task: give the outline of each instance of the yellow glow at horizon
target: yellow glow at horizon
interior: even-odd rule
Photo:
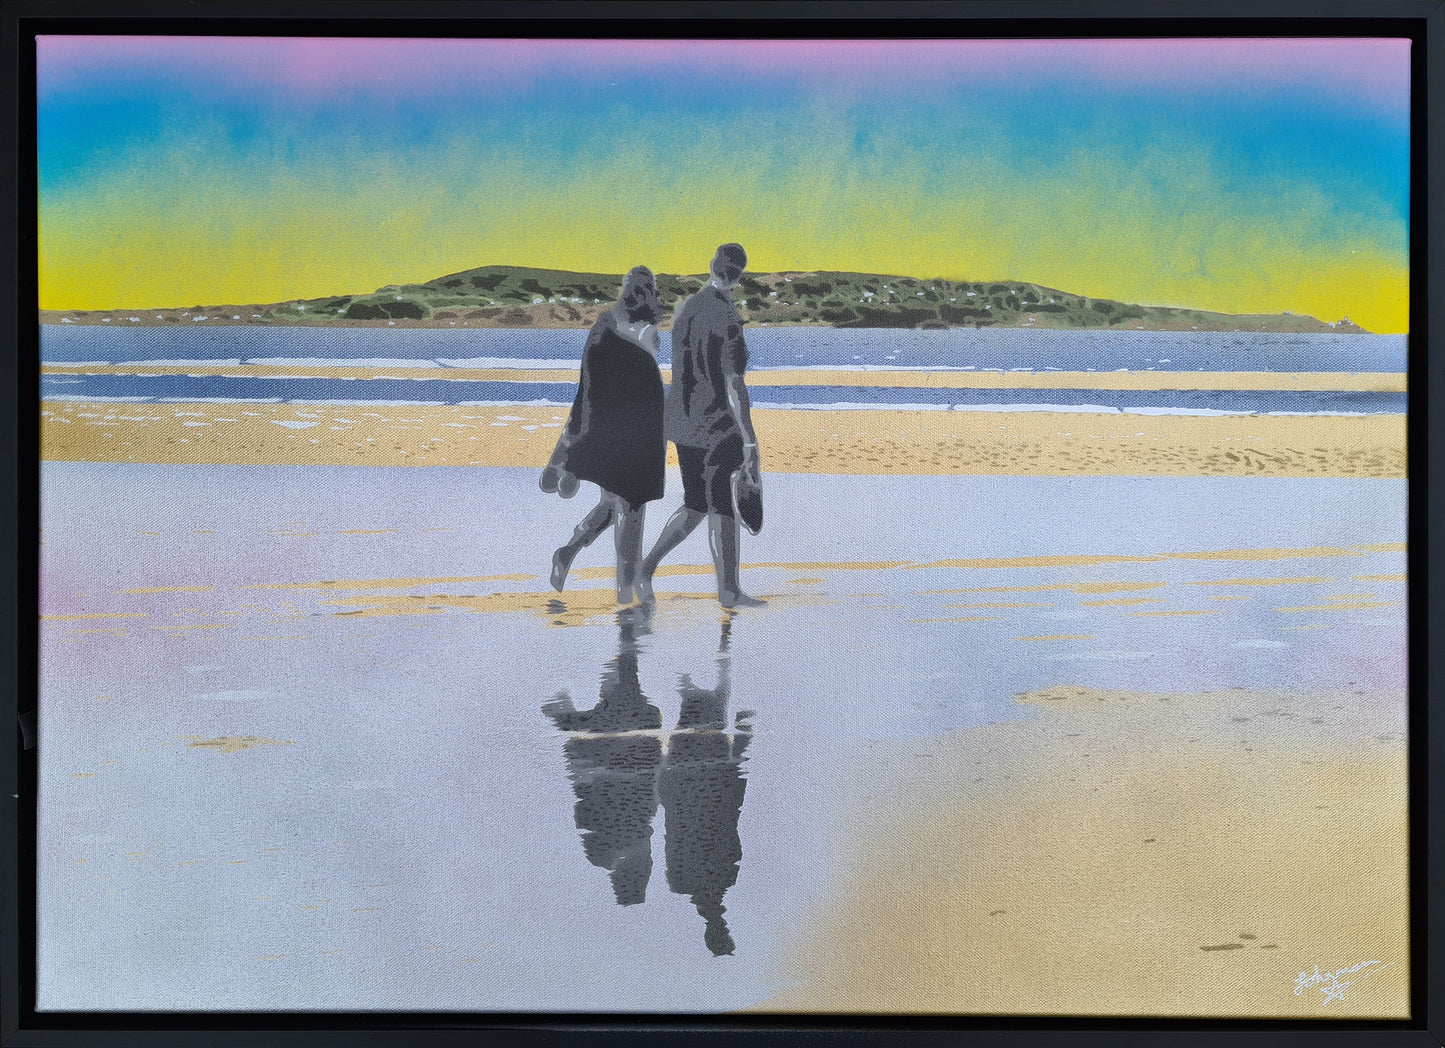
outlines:
[[[1160,161],[1150,180],[1097,159],[1020,185],[1015,174],[972,160],[942,181],[850,167],[842,147],[820,137],[801,144],[787,166],[702,143],[673,165],[645,149],[598,156],[563,181],[537,179],[517,157],[449,157],[447,163],[365,154],[347,159],[344,177],[314,165],[244,187],[201,179],[161,192],[137,174],[71,199],[60,192],[41,198],[40,307],[50,309],[143,309],[275,302],[332,295],[358,295],[492,263],[620,274],[636,263],[672,273],[703,273],[717,243],[734,240],[748,248],[752,272],[826,269],[963,280],[1025,280],[1089,297],[1235,313],[1299,313],[1332,322],[1346,316],[1374,333],[1407,332],[1409,279],[1403,252],[1380,242],[1373,226],[1339,244],[1317,242],[1328,201],[1301,189],[1290,208],[1248,215],[1203,175],[1179,159]],[[684,182],[676,172],[703,173]]]

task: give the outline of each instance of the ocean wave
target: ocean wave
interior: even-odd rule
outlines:
[[[435,361],[428,358],[334,358],[312,357],[255,357],[246,359],[245,364],[252,365],[296,367],[306,366],[315,367],[359,367],[382,368],[441,368]]]
[[[59,392],[53,395],[47,395],[44,399],[49,401],[95,403],[140,403],[153,402],[155,398],[147,396],[99,395],[84,395]]]
[[[563,359],[530,359],[510,357],[474,357],[472,358],[437,358],[436,363],[445,368],[491,369],[546,370],[576,370],[580,365],[579,358]]]
[[[457,406],[468,407],[542,407],[565,408],[570,409],[572,401],[565,402],[547,399],[532,399],[534,400],[520,401],[516,400],[466,401],[459,402]]]
[[[918,331],[896,329],[750,328],[747,335],[752,366],[762,368],[969,370],[1112,370],[1233,371],[1242,369],[1274,372],[1331,371],[1406,372],[1411,343],[1404,335],[1272,334],[1025,329]],[[181,328],[43,325],[40,356],[47,362],[135,359],[153,353],[168,360],[237,357],[255,362],[307,362],[352,367],[378,360],[390,366],[446,367],[575,367],[586,333],[571,329],[395,329],[188,325]],[[661,357],[668,360],[671,340],[665,331]]]
[[[202,403],[235,404],[260,403],[268,404],[285,403],[284,399],[275,397],[269,398],[257,397],[239,398],[192,396],[184,397],[162,397],[154,398],[156,403]],[[90,399],[106,399],[104,398],[86,398]]]
[[[445,406],[447,402],[442,401],[349,399],[292,399],[285,402],[292,404],[316,406],[341,406],[352,407],[385,406],[397,407],[414,406],[424,406],[428,407]]]
[[[965,404],[832,402],[828,403],[764,402],[754,400],[754,410],[827,411],[979,412],[1007,413],[1012,412],[1194,417],[1365,417],[1396,412],[1228,410],[1180,407],[1115,407],[1102,405],[1040,404]],[[86,403],[137,403],[288,404],[360,408],[372,406],[403,407],[434,407],[447,406],[489,408],[541,408],[570,409],[573,401],[543,398],[523,400],[513,399],[470,400],[454,402],[431,400],[348,398],[313,398],[174,396],[158,397],[142,396],[89,395],[57,391],[42,398],[48,401]]]
[[[862,373],[915,372],[977,372],[1032,371],[1034,368],[1023,368],[981,367],[977,365],[956,365],[934,364],[912,365],[877,364],[832,364],[824,363],[795,365],[779,364],[750,368],[748,373],[775,371],[805,371]]]
[[[150,366],[174,366],[195,367],[199,369],[214,367],[232,367],[241,366],[243,361],[239,358],[221,359],[202,359],[190,358],[166,359],[158,358],[154,359],[120,361],[113,366],[141,367]],[[67,362],[64,366],[77,366]],[[102,362],[99,366],[112,366]]]

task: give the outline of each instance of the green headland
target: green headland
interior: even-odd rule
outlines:
[[[1177,330],[1324,333],[1367,333],[1346,318],[1333,322],[1297,314],[1229,314],[1182,307],[1144,305],[1084,296],[1021,280],[961,281],[850,272],[813,271],[746,274],[732,294],[747,324],[920,329],[1005,327],[1065,329]],[[149,325],[156,326],[203,322],[215,324],[425,327],[587,328],[619,298],[622,275],[486,265],[415,284],[388,285],[366,294],[345,294],[280,302],[41,312],[41,323]],[[705,275],[658,274],[659,291],[668,311],[704,284]]]

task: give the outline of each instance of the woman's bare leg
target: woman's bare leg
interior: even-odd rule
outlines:
[[[572,562],[578,552],[593,542],[612,523],[615,512],[613,496],[604,492],[597,506],[592,509],[577,526],[570,540],[554,552],[551,571],[551,584],[556,591],[562,592]]]
[[[620,498],[616,501],[618,509],[614,533],[617,558],[616,578],[617,582],[617,599],[619,604],[632,604],[638,575],[645,518],[645,503],[635,508]]]

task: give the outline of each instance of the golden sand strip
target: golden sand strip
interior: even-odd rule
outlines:
[[[252,736],[241,736],[237,737],[222,737],[188,742],[189,747],[210,749],[216,752],[230,754],[264,745],[295,745],[294,740],[276,739]]]
[[[749,386],[792,386],[813,385],[867,387],[959,389],[1227,390],[1407,392],[1407,376],[1402,373],[1157,372],[983,371],[768,369],[748,372]],[[430,367],[424,368],[323,365],[227,365],[198,361],[184,364],[45,364],[41,374],[282,378],[451,380],[486,382],[577,383],[577,369],[463,368]],[[664,382],[670,382],[670,369],[663,368]]]
[[[933,589],[919,591],[925,594],[1000,593],[1011,592],[1037,592],[1057,590],[1068,591],[1080,594],[1102,594],[1153,589],[1165,586],[1165,581],[1120,581],[1080,583],[1076,582],[1021,586],[994,586],[957,589]],[[997,563],[991,566],[1010,566]]]
[[[439,585],[502,581],[530,581],[538,577],[528,573],[512,573],[488,576],[387,578],[367,580],[330,580],[314,582],[265,583],[245,585],[241,589],[328,590],[344,590],[417,588]]]
[[[1173,475],[1405,477],[1407,468],[1405,416],[1160,416],[1032,412],[870,410],[832,411],[755,409],[765,471],[838,474],[1031,475]],[[567,414],[561,408],[433,406],[79,402],[49,401],[42,403],[41,457],[55,461],[347,465],[544,466]]]
[[[214,587],[206,585],[198,586],[175,586],[147,587],[117,591],[124,595],[136,595],[170,593],[193,593],[210,592]]]
[[[149,612],[105,612],[101,613],[89,613],[40,615],[40,621],[65,621],[110,618],[128,618],[147,617]]]
[[[1323,547],[1269,548],[1179,552],[1132,555],[1100,554],[1061,554],[1000,558],[955,558],[904,565],[912,569],[951,568],[968,569],[995,568],[1045,568],[1157,562],[1172,559],[1199,560],[1241,560],[1245,561],[1360,556],[1363,548]]]
[[[445,614],[451,612],[482,613],[531,613],[554,627],[572,627],[615,616],[619,609],[614,587],[569,589],[564,595],[549,591],[504,592],[476,595],[373,595],[338,598],[317,602],[324,606],[338,608],[333,614],[358,619],[409,617]],[[710,615],[719,613],[715,592],[657,592],[658,603],[672,614],[692,613]],[[769,603],[775,609],[832,603],[832,598],[814,594],[785,594],[770,594]]]
[[[1263,586],[1317,584],[1333,581],[1332,577],[1322,576],[1296,576],[1292,577],[1248,578],[1237,578],[1218,580],[1188,581],[1183,584],[1202,586]],[[1404,581],[1406,576],[1400,575],[1397,581]],[[1363,575],[1355,578],[1365,578]]]
[[[1405,696],[1401,693],[1226,691],[1187,695],[1111,692],[1062,685],[1020,697],[1043,715],[930,738],[872,744],[852,781],[834,784],[860,798],[851,806],[840,878],[813,913],[803,915],[775,973],[782,988],[756,1011],[1351,1018],[1408,1016],[1409,960]],[[1333,999],[1313,974],[1357,967]]]
[[[471,612],[530,612],[550,619],[560,614],[592,616],[616,610],[614,589],[571,586],[562,594],[546,588],[539,574],[521,572],[495,575],[418,577],[252,583],[237,586],[239,591],[276,590],[317,597],[319,605],[347,609],[335,614],[396,615],[435,614],[451,610]],[[1078,601],[1084,607],[1122,607],[1167,603],[1159,596],[1111,596],[1117,594],[1156,593],[1171,584],[1164,580],[1114,580],[911,590],[917,597],[978,596],[972,603],[942,602],[939,607],[951,610],[1000,610],[1055,606],[1055,602],[1005,599],[1004,594],[1069,594],[1100,599]],[[801,571],[827,573],[896,571],[943,565],[982,569],[1048,568],[1101,564],[1096,556],[1063,554],[1044,558],[988,558],[921,565],[908,562],[746,562],[744,571],[779,571],[783,587],[766,594],[781,605],[834,599],[842,591],[831,589],[832,596],[791,590],[786,587],[825,582],[823,577],[786,577]],[[1274,608],[1281,613],[1360,610],[1401,606],[1375,592],[1326,595],[1322,603]],[[1317,548],[1214,551],[1208,559],[1285,559],[1356,555],[1358,549]],[[1180,581],[1191,586],[1270,587],[1280,585],[1318,585],[1337,581],[1332,575]],[[147,610],[42,614],[41,621],[59,624],[87,620],[149,617]],[[710,582],[715,571],[711,564],[663,564],[656,574],[660,578],[695,577]],[[146,587],[116,590],[118,596],[160,597],[214,589],[210,587]],[[611,580],[614,568],[599,566],[575,569],[570,576],[571,582]],[[659,585],[658,596],[665,601],[713,601],[709,593],[668,591]],[[266,612],[266,605],[247,603],[238,610],[213,610],[210,616],[243,616],[248,612]],[[1355,579],[1403,583],[1408,579],[1404,574],[1353,576]],[[531,582],[539,585],[526,589],[496,589],[495,582]],[[1195,555],[1167,555],[1139,558],[1151,561],[1202,559]],[[273,613],[282,614],[300,610],[292,599],[283,599]],[[195,626],[159,625],[156,630],[220,628],[224,623]],[[1209,614],[1208,608],[1158,612],[1164,615]],[[1234,594],[1210,597],[1217,601],[1246,600],[1249,596]],[[97,632],[127,632],[128,623]],[[429,592],[441,587],[460,587],[462,592]],[[914,620],[919,621],[976,621],[968,618]]]

